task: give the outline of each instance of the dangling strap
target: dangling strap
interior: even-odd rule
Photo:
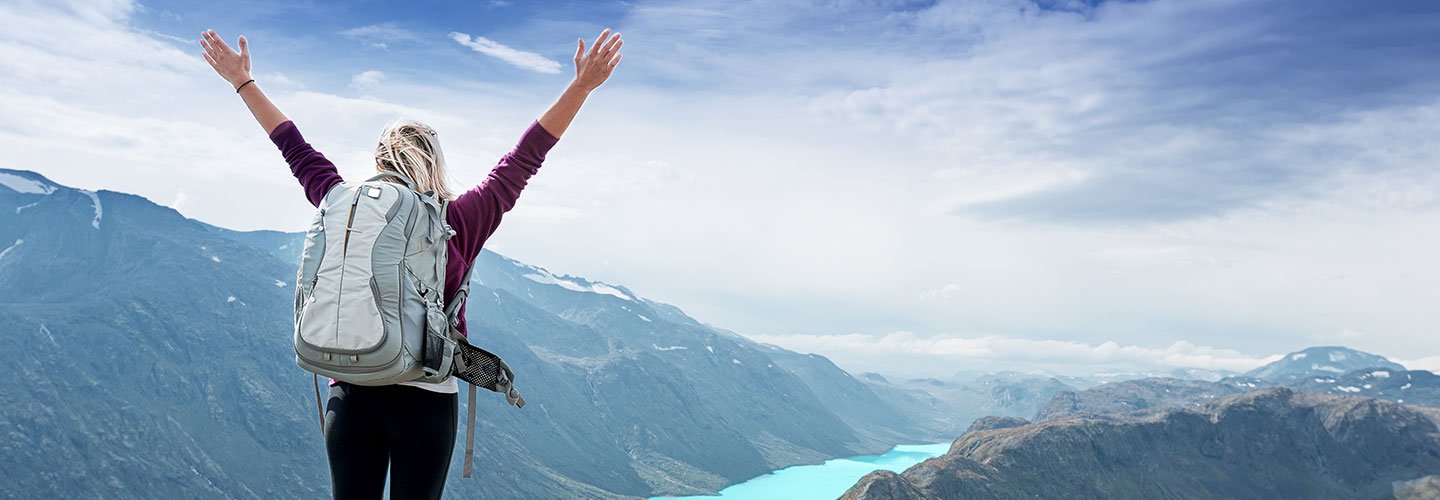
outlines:
[[[468,478],[472,476],[475,428],[475,419],[476,407],[475,402],[476,388],[474,384],[467,384],[468,388],[467,415],[467,422],[465,454],[463,466],[462,477]]]
[[[312,374],[312,379],[314,386],[317,410],[322,438],[325,432],[324,417],[324,412],[320,397],[320,392],[318,384],[318,374]]]

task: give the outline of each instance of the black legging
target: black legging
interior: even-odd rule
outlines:
[[[458,401],[457,394],[444,394],[408,386],[358,386],[342,382],[330,388],[325,417],[325,438],[335,499],[381,499],[386,481],[387,464],[390,472],[390,498],[394,500],[438,499],[443,491],[456,436]]]

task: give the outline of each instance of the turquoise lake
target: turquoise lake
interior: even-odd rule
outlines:
[[[900,445],[885,454],[859,456],[829,460],[819,465],[806,465],[789,467],[723,489],[715,496],[657,497],[651,500],[669,500],[771,500],[779,498],[798,500],[819,499],[834,500],[867,473],[881,469],[899,472],[924,460],[944,454],[950,448],[950,443],[920,445]]]

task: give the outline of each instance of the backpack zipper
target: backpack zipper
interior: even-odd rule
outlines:
[[[361,190],[357,190],[356,194],[349,211],[344,240],[342,246],[342,257],[348,254],[348,243],[352,229],[355,213],[360,197]]]
[[[346,260],[348,253],[348,243],[352,229],[355,213],[363,188],[356,190],[355,198],[352,201],[349,212],[345,231],[345,235],[342,244],[342,255],[340,273],[337,286],[337,291],[343,291],[346,265]],[[337,343],[341,322],[339,315],[340,311],[337,307],[336,314],[334,338]]]

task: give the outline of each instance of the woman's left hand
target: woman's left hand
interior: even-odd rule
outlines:
[[[607,28],[600,35],[587,52],[585,43],[582,38],[577,40],[578,46],[574,59],[576,74],[573,84],[588,92],[593,90],[605,82],[621,59],[620,49],[623,44],[620,34],[616,33],[611,37],[611,30]]]
[[[212,30],[208,30],[203,33],[200,43],[205,50],[204,58],[220,76],[228,81],[233,87],[237,87],[251,79],[250,70],[250,57],[247,40],[243,35],[238,38],[239,52],[232,50],[221,37]]]

